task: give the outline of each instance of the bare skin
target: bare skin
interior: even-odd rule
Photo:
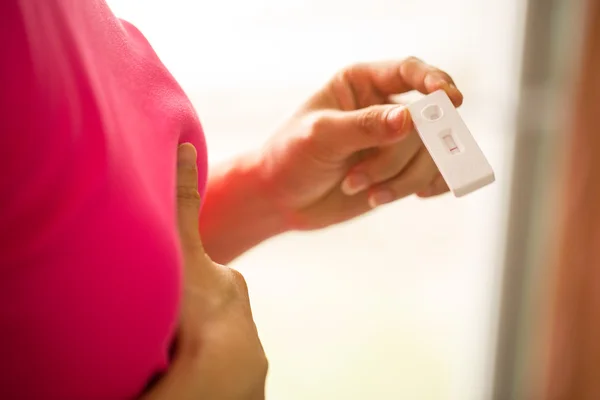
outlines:
[[[227,263],[264,240],[289,230],[313,230],[350,220],[376,208],[416,193],[422,197],[436,196],[449,190],[413,127],[407,108],[392,101],[391,96],[415,90],[426,94],[442,88],[457,107],[462,104],[463,97],[448,74],[413,57],[404,60],[355,65],[341,70],[310,98],[278,129],[270,140],[258,149],[211,168],[200,225],[207,251],[217,261]]]
[[[177,199],[178,223],[184,260],[184,289],[175,356],[167,374],[140,400],[260,400],[265,398],[265,385],[268,363],[253,320],[245,280],[239,272],[212,261],[205,252],[198,229],[198,218],[200,202],[198,191],[198,177],[195,160],[196,152],[191,144],[180,145],[178,153],[178,176]]]

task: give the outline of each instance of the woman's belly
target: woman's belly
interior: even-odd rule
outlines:
[[[2,341],[7,345],[2,354],[2,366],[11,370],[2,372],[2,376],[11,378],[11,382],[2,382],[3,390],[12,387],[13,399],[25,398],[48,399],[132,399],[138,395],[151,377],[167,368],[169,347],[176,327],[180,287],[180,273],[177,244],[170,225],[158,218],[143,200],[106,192],[98,194],[85,213],[70,223],[27,262],[26,270],[16,271],[2,282]]]
[[[10,62],[0,65],[0,76],[5,84],[0,99],[11,110],[0,119],[0,147],[11,150],[0,161],[1,186],[0,231],[0,399],[81,400],[120,400],[136,398],[152,377],[168,368],[169,348],[176,332],[181,283],[181,263],[175,213],[176,144],[190,140],[198,150],[200,190],[204,190],[207,175],[205,142],[198,119],[187,97],[138,31],[129,24],[120,24],[102,0],[69,1],[63,0],[23,0],[19,2],[0,2],[0,26],[12,34],[0,40],[1,51]]]
[[[52,184],[21,186],[28,200],[27,207],[9,206],[14,212],[5,232],[11,234],[12,247],[3,251],[0,272],[0,318],[2,325],[0,336],[0,397],[10,399],[110,400],[135,399],[152,378],[168,367],[170,347],[176,333],[181,287],[181,257],[176,226],[175,189],[176,169],[176,149],[179,141],[193,140],[198,148],[203,189],[206,176],[206,156],[200,129],[183,139],[178,124],[168,127],[157,122],[157,126],[175,134],[158,136],[149,144],[132,130],[126,140],[103,137],[105,148],[90,149],[88,156],[82,157],[83,148],[77,146],[62,155],[67,168],[56,168],[44,157],[39,157],[40,166],[34,169]],[[32,176],[30,182],[40,181]]]
[[[176,223],[175,192],[177,135],[157,136],[151,146],[132,135],[127,143],[108,145],[93,156],[72,159],[66,164],[72,172],[60,168],[44,176],[54,182],[43,191],[28,191],[39,200],[30,203],[26,209],[14,208],[16,212],[12,231],[18,240],[2,257],[9,261],[0,267],[0,318],[2,325],[0,336],[0,392],[6,399],[115,400],[136,398],[152,378],[168,367],[170,347],[175,335],[179,309],[181,282],[181,258]],[[201,163],[206,160],[200,133],[190,136],[198,144]],[[168,130],[178,132],[178,127],[172,126]]]

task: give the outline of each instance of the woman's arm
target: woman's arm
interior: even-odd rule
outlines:
[[[250,152],[237,157],[227,162],[211,166],[204,200],[200,217],[200,229],[207,252],[216,262],[224,264],[228,263],[246,251],[268,239],[287,230],[285,222],[276,209],[273,202],[261,181],[261,172],[264,167],[256,153]]]
[[[443,89],[457,108],[464,99],[448,74],[414,57],[405,60],[359,64],[342,69],[300,107],[290,120],[277,131],[259,152],[249,154],[217,167],[210,175],[206,200],[200,219],[201,229],[209,254],[219,261],[226,263],[267,238],[288,230],[316,230],[355,218],[373,209],[417,193],[423,197],[431,197],[449,191],[436,166],[413,127],[412,120],[406,107],[391,102],[389,97],[415,90],[427,94]]]

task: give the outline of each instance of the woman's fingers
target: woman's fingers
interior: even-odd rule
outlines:
[[[352,168],[342,183],[342,191],[348,195],[353,195],[362,191],[366,190],[373,185],[389,180],[402,172],[416,155],[422,146],[422,143],[418,135],[413,131],[400,143],[380,148],[366,159],[362,161]]]
[[[404,140],[413,130],[413,125],[409,112],[405,107],[398,105],[375,105],[363,109],[345,112],[329,110],[315,113],[310,123],[311,135],[309,139],[318,154],[326,154],[328,158],[332,158],[336,160],[344,160],[360,151],[389,145]]]
[[[386,204],[414,193],[425,189],[438,173],[438,170],[426,149],[422,146],[418,153],[403,173],[387,181],[371,187],[369,191],[368,201],[370,206],[374,208],[381,205]]]
[[[370,63],[357,64],[344,69],[334,77],[331,84],[335,93],[345,95],[339,95],[345,106],[340,108],[346,110],[352,108],[361,108],[372,104],[371,100],[375,97],[382,98],[392,95],[400,94],[415,90],[427,95],[437,90],[444,90],[448,95],[456,107],[461,106],[463,99],[463,95],[455,85],[449,74],[414,57],[409,57],[403,60],[398,60]]]
[[[449,189],[446,183],[441,174],[438,173],[431,184],[426,188],[416,194],[420,197],[425,198],[437,196],[445,193],[449,191]]]

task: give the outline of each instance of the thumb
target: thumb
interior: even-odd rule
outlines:
[[[336,111],[324,114],[322,123],[318,125],[318,129],[314,134],[323,136],[321,141],[326,143],[344,156],[348,156],[358,151],[374,147],[378,147],[391,144],[405,138],[413,129],[413,123],[408,109],[401,105],[375,105],[352,111]]]
[[[178,147],[177,158],[177,213],[179,233],[184,253],[194,250],[203,250],[202,244],[199,232],[199,212],[201,200],[198,190],[198,174],[196,161],[197,155],[196,150],[193,145],[189,143],[185,143]]]

